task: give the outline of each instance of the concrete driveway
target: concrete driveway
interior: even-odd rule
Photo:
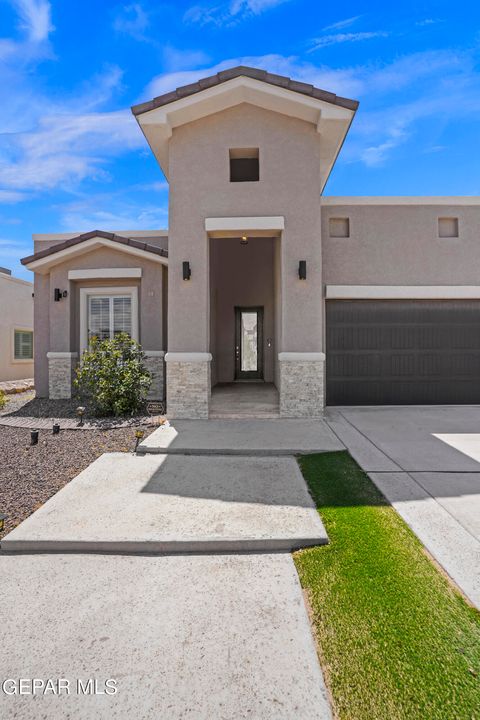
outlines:
[[[329,424],[359,463],[415,532],[435,558],[439,561],[473,603],[480,607],[480,406],[439,406],[435,407],[365,407],[329,409],[328,414]]]

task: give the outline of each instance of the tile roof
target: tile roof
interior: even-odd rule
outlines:
[[[103,238],[119,244],[128,246],[167,258],[169,253],[166,250],[144,242],[100,230],[94,230],[66,240],[22,259],[22,264],[26,265],[30,263],[55,254],[61,251],[77,245],[87,240],[97,237]]]
[[[340,97],[333,93],[317,88],[310,84],[296,81],[284,76],[270,73],[264,70],[243,66],[237,66],[218,73],[159,96],[149,101],[131,107],[132,113],[136,116],[154,109],[168,104],[185,97],[193,95],[211,87],[219,85],[231,79],[243,76],[265,82],[272,85],[283,88],[346,108],[355,111],[359,105],[358,101]]]

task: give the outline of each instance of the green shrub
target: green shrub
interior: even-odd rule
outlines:
[[[1,390],[0,391],[0,409],[4,408],[7,402],[7,398],[5,393]]]
[[[120,333],[112,339],[102,340],[92,337],[88,350],[82,356],[81,363],[77,369],[74,384],[81,398],[85,398],[90,403],[97,415],[116,415],[133,414],[139,410],[145,401],[151,384],[151,376],[145,365],[145,356],[140,345],[124,333]]]

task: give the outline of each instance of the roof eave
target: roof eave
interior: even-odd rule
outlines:
[[[21,263],[29,269],[43,274],[49,271],[54,266],[71,258],[85,253],[103,245],[119,252],[144,257],[152,261],[168,265],[168,253],[164,250],[153,245],[103,231],[95,230],[64,241],[21,259]]]
[[[306,95],[354,111],[358,108],[358,101],[343,97],[316,87],[310,84],[292,80],[288,77],[275,74],[262,70],[245,66],[237,66],[178,88],[173,91],[163,94],[145,102],[132,106],[131,110],[134,116],[138,116],[157,108],[168,105],[177,100],[194,95],[212,87],[220,85],[228,81],[242,76],[263,82],[270,85],[292,91],[302,95]]]

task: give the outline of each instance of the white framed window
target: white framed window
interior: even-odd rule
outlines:
[[[13,328],[13,340],[12,344],[13,348],[12,357],[12,361],[16,363],[22,363],[20,362],[31,363],[33,360],[33,330],[26,328]]]
[[[126,332],[135,340],[139,341],[138,324],[138,287],[109,287],[93,288],[80,288],[80,348],[81,352],[87,349],[91,337],[96,336],[103,340],[113,338],[117,333]]]

